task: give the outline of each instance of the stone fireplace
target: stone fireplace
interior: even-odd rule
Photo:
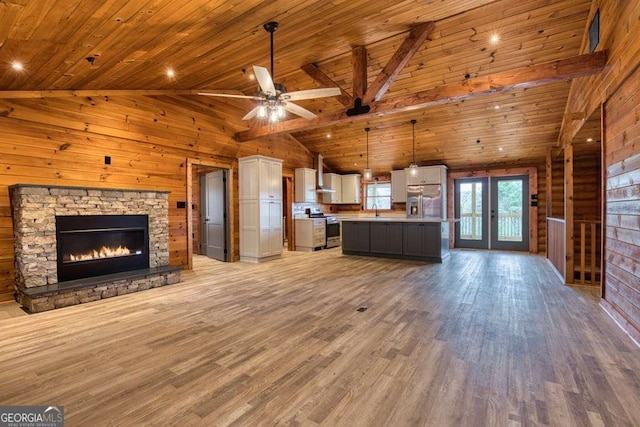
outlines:
[[[168,233],[168,192],[26,185],[19,184],[10,187],[14,231],[16,298],[28,312],[43,311],[179,282],[181,268],[169,266]]]

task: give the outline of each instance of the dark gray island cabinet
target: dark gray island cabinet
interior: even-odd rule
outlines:
[[[342,221],[342,254],[372,256],[424,261],[441,262],[449,255],[449,220],[423,220],[392,218],[361,218]]]

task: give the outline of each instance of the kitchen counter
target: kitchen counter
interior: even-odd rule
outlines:
[[[449,223],[458,221],[460,221],[452,218],[447,219],[435,218],[416,218],[398,217],[400,216],[392,217],[385,217],[381,216],[377,217],[373,216],[362,217],[358,216],[349,217],[341,216],[341,221],[358,221],[381,222],[400,222],[423,223],[441,223],[445,222]]]
[[[342,219],[342,248],[343,254],[381,257],[436,262],[441,262],[449,256],[449,225],[452,219],[387,217],[355,217]]]

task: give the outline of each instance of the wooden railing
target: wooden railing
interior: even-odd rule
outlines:
[[[460,238],[468,240],[480,240],[482,237],[482,215],[475,213],[464,213],[460,215]]]
[[[498,228],[499,232],[498,239],[501,241],[522,241],[523,236],[522,223],[522,213],[501,213],[498,218]],[[474,213],[462,213],[460,216],[460,238],[470,240],[480,240],[482,237],[482,215]]]
[[[523,241],[523,234],[522,225],[523,225],[522,213],[498,213],[498,241]]]
[[[585,283],[592,284],[600,284],[600,261],[597,255],[597,248],[599,244],[598,232],[601,221],[593,220],[577,220],[573,223],[580,225],[579,245],[580,249],[579,276],[579,283],[584,285]],[[590,252],[589,261],[589,270],[587,270],[587,248]],[[586,280],[586,272],[589,271],[589,280]],[[589,229],[589,233],[587,236],[587,229]]]
[[[564,219],[552,218],[547,218],[547,257],[552,264],[563,279],[564,281],[566,278],[566,269],[565,230],[565,223]]]

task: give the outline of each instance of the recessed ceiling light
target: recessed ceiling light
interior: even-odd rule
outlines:
[[[331,138],[331,134],[329,133],[327,133],[326,136],[327,139],[330,139]]]
[[[499,147],[499,151],[503,151],[503,148],[501,147]]]
[[[18,71],[22,71],[24,68],[23,64],[17,61],[14,61],[12,64],[12,69]]]
[[[587,138],[587,140],[585,141],[589,142],[593,142],[593,138]]]
[[[496,110],[500,109],[501,108],[500,105],[495,105],[494,108]]]
[[[252,73],[249,74],[249,79],[252,81],[256,80],[255,79],[255,75]]]
[[[494,34],[491,34],[489,39],[490,43],[495,44],[496,44],[499,42],[500,38],[498,34],[496,33],[492,33]]]
[[[169,78],[174,78],[175,76],[175,71],[172,69],[167,69],[166,72],[166,76]]]

